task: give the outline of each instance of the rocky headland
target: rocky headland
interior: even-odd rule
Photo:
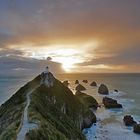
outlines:
[[[16,140],[18,135],[22,129],[24,124],[23,124],[25,116],[24,113],[28,103],[28,115],[27,124],[36,124],[37,128],[24,128],[28,130],[23,139],[30,140],[48,140],[46,139],[53,140],[84,140],[86,139],[82,132],[83,129],[89,127],[94,123],[96,123],[96,117],[92,110],[97,108],[98,103],[94,98],[86,94],[74,95],[71,90],[67,86],[67,82],[62,83],[62,82],[58,80],[50,72],[44,75],[41,74],[21,88],[8,100],[0,107],[0,140]],[[27,96],[29,93],[30,103],[27,100]],[[45,76],[45,80],[44,78],[42,82],[42,76]]]
[[[0,140],[86,140],[83,130],[99,124],[102,133],[103,123],[105,122],[98,118],[98,116],[95,112],[99,110],[121,109],[123,109],[123,104],[119,104],[117,100],[109,96],[110,94],[109,88],[104,84],[102,84],[98,87],[96,82],[94,81],[90,83],[86,81],[74,80],[74,86],[71,90],[68,85],[70,84],[68,80],[62,82],[54,77],[52,73],[48,72],[49,73],[43,73],[39,75],[34,79],[18,90],[11,98],[1,105],[0,110]],[[140,134],[140,124],[135,121],[131,115],[125,115],[122,121],[124,121],[124,124],[122,124],[133,128],[134,133]],[[94,99],[95,94],[93,92],[93,96],[88,95],[88,90],[89,86],[92,89],[97,89],[97,96],[100,96],[101,100],[100,103],[95,97]],[[120,91],[114,89],[114,94]],[[107,138],[107,135],[103,135],[102,139],[103,138]],[[94,139],[99,138],[95,134]],[[74,92],[71,91],[75,88]]]

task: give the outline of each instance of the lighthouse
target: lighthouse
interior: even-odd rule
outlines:
[[[49,72],[49,68],[50,67],[46,66],[45,70],[41,75],[41,84],[43,84],[47,86],[48,87],[52,87],[53,85],[54,79],[53,74]]]
[[[45,74],[49,73],[49,67],[47,65],[46,68],[44,72]]]

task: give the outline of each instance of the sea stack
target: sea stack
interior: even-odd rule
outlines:
[[[91,86],[97,86],[97,84],[94,80],[90,85]]]
[[[79,84],[79,81],[77,80],[76,79],[75,84]]]
[[[134,133],[140,134],[140,124],[135,124],[133,130]]]
[[[81,82],[85,83],[88,83],[88,80],[84,80]]]
[[[133,118],[131,115],[128,115],[124,116],[123,120],[126,126],[132,126],[136,124],[136,120],[135,122]]]
[[[103,103],[106,108],[122,108],[122,105],[117,103],[117,100],[111,99],[113,98],[104,97],[103,99]]]
[[[105,95],[108,95],[109,93],[109,91],[106,85],[102,84],[101,84],[98,90],[98,93]]]
[[[75,89],[77,90],[75,91],[83,91],[87,89],[82,85],[80,84],[78,85],[77,85]]]

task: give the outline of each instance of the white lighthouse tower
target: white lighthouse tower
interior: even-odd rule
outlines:
[[[49,67],[47,65],[46,68],[44,72],[46,74],[50,73],[49,72]]]
[[[52,73],[50,73],[49,68],[50,67],[46,66],[45,70],[41,75],[41,84],[44,84],[48,87],[52,87],[53,86],[54,78]]]

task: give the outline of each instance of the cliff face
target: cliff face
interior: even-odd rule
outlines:
[[[0,139],[2,140],[11,139],[15,140],[18,132],[22,124],[23,112],[26,102],[26,95],[28,91],[34,89],[31,95],[31,101],[28,110],[29,121],[38,125],[38,128],[30,130],[26,135],[26,140],[63,140],[85,140],[85,138],[81,131],[83,128],[88,127],[94,122],[96,122],[96,117],[90,109],[91,108],[98,104],[95,99],[87,95],[87,99],[85,93],[84,96],[76,96],[72,93],[70,89],[65,86],[51,74],[51,78],[53,81],[53,86],[49,87],[42,83],[40,86],[41,80],[41,75],[40,75],[30,82],[23,87],[4,104],[0,108]]]

